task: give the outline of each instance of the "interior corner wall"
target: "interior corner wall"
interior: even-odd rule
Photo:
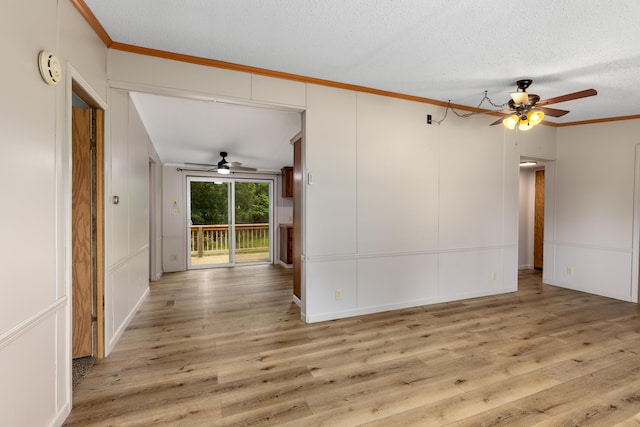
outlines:
[[[187,262],[186,217],[187,213],[186,202],[186,189],[185,178],[182,172],[178,171],[176,166],[163,165],[162,182],[162,251],[163,255],[162,262],[164,272],[172,272],[185,271],[187,268]]]
[[[633,295],[637,293],[637,275],[634,271],[634,258],[638,257],[637,250],[634,246],[634,218],[637,214],[634,209],[636,175],[638,166],[635,162],[637,146],[640,142],[640,120],[623,121],[558,128],[558,145],[555,184],[555,217],[553,234],[548,236],[545,228],[545,279],[548,283],[577,290],[629,301],[634,300]],[[548,271],[547,252],[553,254],[553,269]]]
[[[70,134],[71,66],[96,94],[106,100],[106,47],[69,1],[42,0],[37,2],[11,1],[3,6],[0,21],[3,36],[2,51],[6,61],[2,73],[8,77],[0,82],[2,113],[0,117],[0,156],[6,161],[0,172],[0,187],[6,203],[0,224],[0,256],[3,278],[0,294],[0,395],[3,425],[55,426],[63,423],[71,408],[70,254],[67,243],[70,239]],[[41,77],[38,68],[38,55],[41,50],[49,50],[57,56],[62,66],[63,79],[55,86],[48,86]],[[31,255],[37,250],[37,266]]]

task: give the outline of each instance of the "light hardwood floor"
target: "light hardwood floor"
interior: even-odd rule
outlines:
[[[381,426],[485,426],[640,425],[640,309],[638,305],[544,285],[538,272],[521,272],[519,292],[307,325],[299,320],[300,311],[291,301],[291,271],[277,266],[252,266],[229,269],[200,270],[165,275],[160,282],[151,284],[151,293],[110,356],[96,365],[75,392],[72,412],[67,421],[68,426],[144,425],[209,426],[282,425]]]

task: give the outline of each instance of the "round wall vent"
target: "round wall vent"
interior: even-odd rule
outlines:
[[[55,85],[60,81],[62,76],[62,72],[60,64],[57,57],[53,53],[46,51],[41,51],[39,55],[39,69],[42,77],[47,84],[51,85]]]

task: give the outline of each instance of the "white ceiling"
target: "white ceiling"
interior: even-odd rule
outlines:
[[[123,43],[389,91],[476,107],[486,90],[495,103],[505,103],[519,78],[532,78],[534,84],[527,90],[545,99],[589,88],[598,90],[598,96],[552,105],[572,112],[561,118],[544,119],[560,123],[640,114],[640,3],[636,0],[541,0],[534,2],[459,0],[304,0],[84,0],[114,41]],[[176,100],[168,99],[170,105],[151,107],[163,99],[140,97],[145,123],[154,139],[167,131],[154,128],[164,120],[154,116],[155,109],[166,111]],[[162,158],[177,161],[179,153],[162,144],[158,148]],[[190,128],[194,139],[204,140],[204,134],[213,134],[210,127],[196,135],[197,128]],[[191,116],[190,107],[185,103],[181,108],[180,117]],[[222,132],[231,143],[237,141],[225,128]],[[191,146],[191,151],[204,150],[203,146]],[[487,116],[487,125],[496,118]],[[210,146],[218,152],[223,146]]]
[[[227,160],[240,162],[244,166],[253,167],[269,171],[278,171],[284,166],[293,166],[293,149],[289,141],[301,130],[301,114],[297,112],[256,107],[234,104],[165,96],[137,92],[132,94],[132,98],[150,137],[163,163],[178,164],[195,163],[216,165],[220,158],[220,151],[228,152]]]

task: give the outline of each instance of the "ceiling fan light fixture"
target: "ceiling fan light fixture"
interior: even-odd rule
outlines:
[[[514,92],[510,93],[510,95],[515,104],[518,104],[523,105],[528,104],[529,99],[529,95],[525,92],[524,91],[522,92]]]
[[[515,127],[518,123],[520,119],[517,115],[511,115],[503,120],[503,123],[505,127],[511,130],[515,128]]]
[[[518,129],[521,131],[526,131],[532,128],[534,126],[527,120],[521,120]]]
[[[230,168],[229,164],[226,160],[227,152],[220,152],[220,156],[223,158],[218,162],[217,167],[217,171],[220,175],[221,174],[225,175],[230,173]]]
[[[520,162],[520,167],[529,167],[536,166],[537,164],[537,162],[535,161],[524,161]]]
[[[535,111],[530,111],[527,115],[527,119],[531,126],[534,126],[538,124],[542,121],[544,117],[544,113],[541,111],[533,110]]]

